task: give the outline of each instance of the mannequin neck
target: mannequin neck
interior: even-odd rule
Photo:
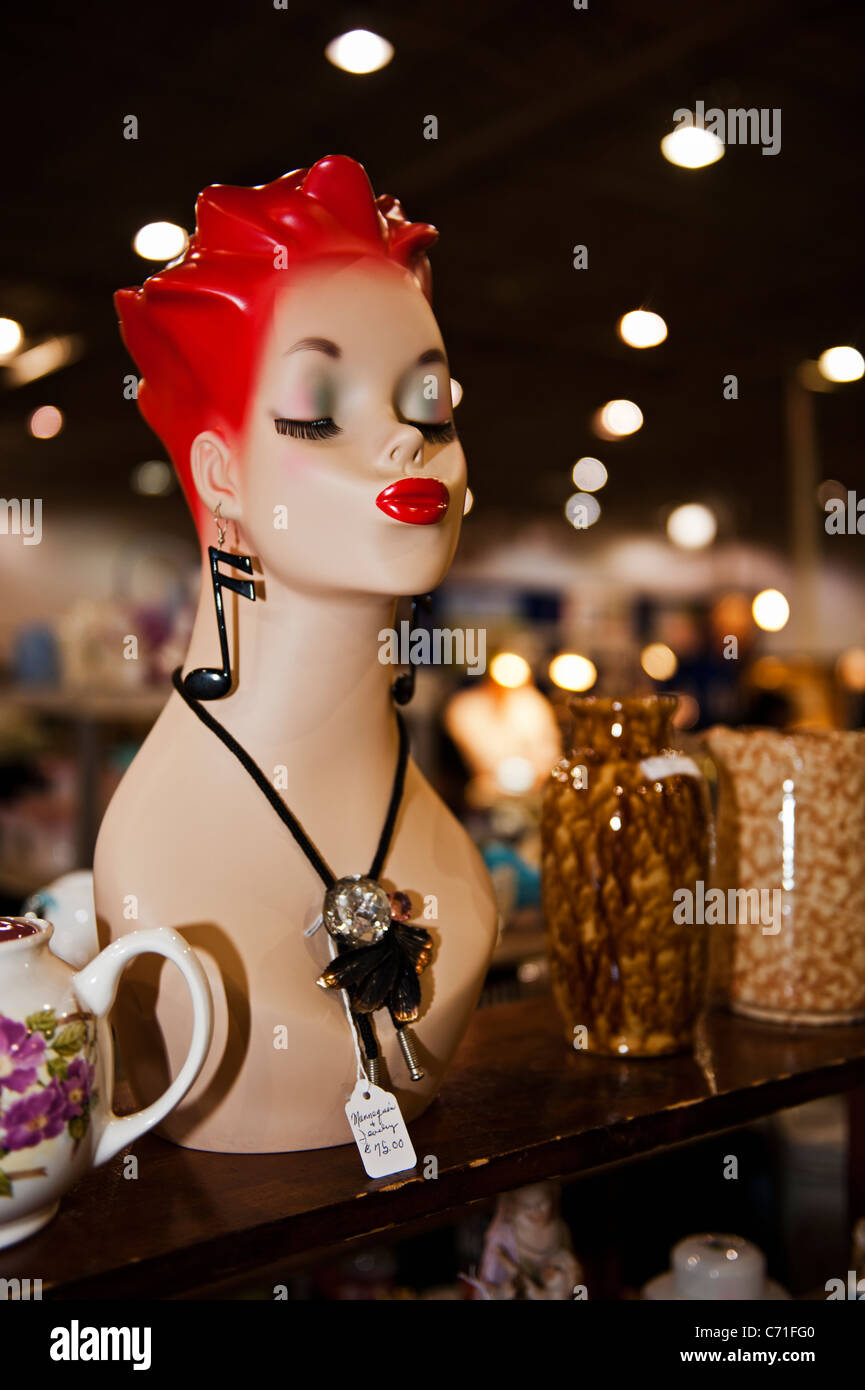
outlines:
[[[379,662],[379,631],[394,624],[396,600],[391,597],[358,593],[308,592],[289,588],[268,574],[263,585],[257,581],[255,601],[222,589],[233,683],[231,694],[206,705],[249,749],[264,752],[291,744],[307,745],[311,750],[365,746],[376,758],[385,756],[396,738],[391,685],[399,669]],[[183,671],[220,665],[219,640],[209,562],[205,551],[199,602]]]

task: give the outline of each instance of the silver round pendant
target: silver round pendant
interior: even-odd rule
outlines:
[[[391,920],[391,904],[387,892],[374,880],[364,875],[351,875],[338,880],[327,890],[324,901],[323,914],[325,925],[330,934],[358,945],[371,945],[381,940],[388,931]]]

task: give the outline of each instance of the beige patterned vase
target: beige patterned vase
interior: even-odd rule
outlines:
[[[741,1014],[781,1023],[842,1023],[865,1017],[865,731],[828,731],[783,733],[772,729],[736,730],[717,726],[703,735],[718,771],[717,847],[713,880],[718,920],[711,925],[713,989]]]

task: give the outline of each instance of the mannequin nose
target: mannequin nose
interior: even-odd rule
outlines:
[[[410,467],[416,467],[421,465],[423,461],[423,437],[416,428],[409,426],[401,426],[397,433],[391,438],[385,449],[385,457],[390,467],[404,470]]]

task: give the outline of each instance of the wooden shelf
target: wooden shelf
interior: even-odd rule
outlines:
[[[865,1086],[865,1026],[786,1031],[716,1012],[701,1021],[695,1055],[651,1060],[611,1059],[575,1053],[566,1043],[550,996],[483,1009],[476,1015],[439,1099],[411,1128],[419,1165],[415,1172],[373,1182],[366,1179],[354,1146],[276,1155],[221,1155],[182,1149],[151,1135],[138,1142],[139,1177],[124,1180],[122,1155],[87,1176],[65,1200],[55,1221],[32,1239],[0,1254],[0,1277],[42,1278],[45,1297],[158,1298],[201,1295],[228,1281],[366,1236],[380,1237],[405,1223],[415,1223],[531,1181],[577,1175],[670,1145],[717,1132],[817,1097]],[[438,1178],[426,1180],[421,1176],[426,1155],[437,1157]]]

